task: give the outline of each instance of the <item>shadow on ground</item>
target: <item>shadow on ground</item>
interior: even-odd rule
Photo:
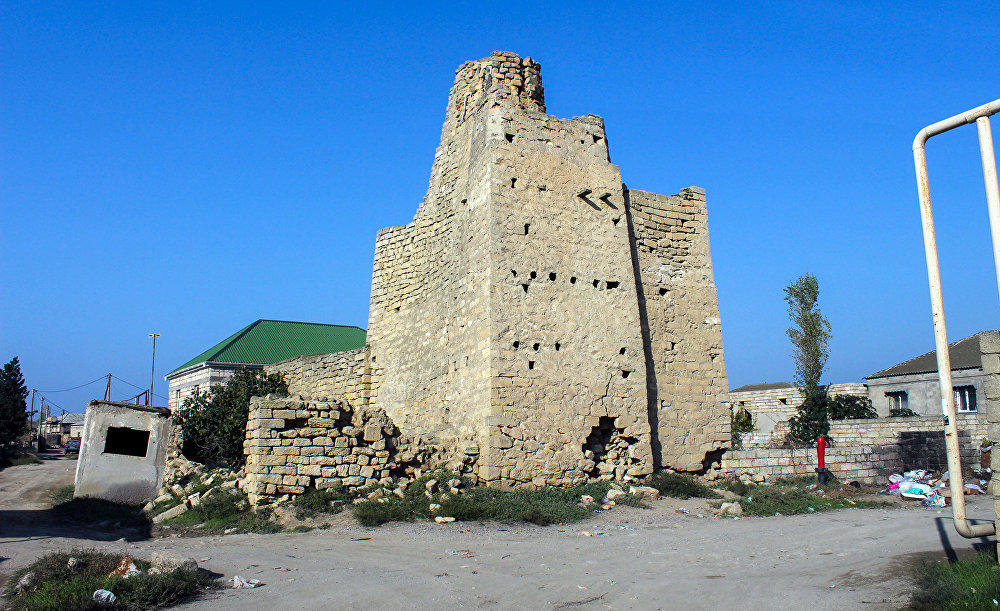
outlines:
[[[53,537],[59,537],[109,541],[124,539],[131,542],[150,539],[152,523],[139,507],[118,504],[96,499],[74,499],[48,509],[28,510],[0,510],[0,537],[9,538],[22,537],[26,539]]]

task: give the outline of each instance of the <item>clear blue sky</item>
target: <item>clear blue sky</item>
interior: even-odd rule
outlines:
[[[766,3],[767,8],[747,8],[748,3],[462,3],[277,3],[259,8],[237,3],[46,3],[7,1],[0,10],[0,130],[0,361],[19,354],[29,387],[67,388],[111,372],[140,386],[149,383],[149,331],[163,333],[157,349],[156,393],[166,395],[165,373],[256,318],[366,325],[374,239],[378,228],[408,222],[424,194],[454,71],[462,62],[505,49],[540,60],[549,113],[564,117],[593,113],[605,117],[612,157],[628,186],[667,194],[693,184],[707,188],[714,262],[730,385],[791,379],[793,373],[782,287],[807,270],[820,278],[822,307],[834,329],[826,381],[851,381],[932,348],[929,303],[911,156],[911,141],[919,127],[1000,96],[999,3],[892,2]],[[943,263],[950,335],[954,339],[1000,324],[980,165],[973,126],[931,140],[929,158]],[[69,411],[79,411],[103,389],[99,385],[46,396]],[[138,392],[116,381],[115,399]]]

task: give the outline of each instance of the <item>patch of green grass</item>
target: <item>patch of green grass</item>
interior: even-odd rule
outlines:
[[[728,490],[740,496],[745,496],[756,487],[752,484],[745,484],[737,478],[726,478],[717,482],[716,487],[721,489]]]
[[[935,562],[924,562],[916,567],[916,575],[917,589],[914,593],[911,603],[912,608],[919,609],[997,609],[994,600],[1000,600],[1000,567],[997,563],[996,553],[981,552],[976,557],[951,563],[941,561]]]
[[[68,502],[72,500],[75,490],[74,485],[66,485],[57,489],[51,493],[50,497],[54,504],[59,504]]]
[[[648,509],[649,505],[641,498],[632,494],[628,494],[617,498],[615,500],[616,505],[621,505],[634,507]]]
[[[193,597],[214,583],[214,578],[202,571],[178,571],[155,575],[142,574],[126,579],[108,576],[123,558],[119,555],[87,550],[75,550],[68,553],[50,553],[13,575],[4,592],[8,606],[15,610],[72,610],[97,608],[92,599],[94,591],[100,589],[110,590],[117,598],[112,608],[136,610],[166,607]],[[19,592],[16,587],[21,578],[31,572],[31,585]],[[139,560],[133,560],[140,570],[148,570],[149,564]],[[68,566],[69,557],[77,558],[77,564],[73,567]]]
[[[256,511],[246,508],[246,495],[237,491],[226,491],[216,493],[196,506],[189,509],[184,513],[165,522],[171,526],[192,527],[200,525],[206,531],[222,531],[236,527],[239,532],[268,533],[280,532],[283,528],[273,520],[271,511],[261,509]]]
[[[675,473],[658,472],[648,477],[644,484],[657,489],[661,495],[682,499],[687,499],[692,497],[707,498],[719,498],[719,494],[691,476]]]
[[[611,485],[605,482],[569,487],[547,487],[537,490],[516,490],[506,491],[472,485],[468,480],[447,472],[436,472],[416,480],[408,486],[403,499],[393,496],[383,501],[367,500],[353,506],[354,516],[364,526],[374,526],[393,521],[405,521],[420,518],[432,519],[436,516],[448,516],[460,521],[530,522],[541,525],[576,522],[592,514],[592,509],[579,506],[580,496],[588,494],[597,499],[604,498]],[[447,491],[446,482],[458,478],[462,483],[460,495]],[[438,481],[438,491],[428,498],[426,484],[432,479]],[[442,505],[435,511],[429,510],[432,503]]]
[[[343,508],[344,504],[351,501],[352,495],[340,486],[321,490],[317,489],[309,489],[303,494],[298,496],[292,501],[292,505],[296,507],[296,518],[300,520],[313,517],[319,513],[339,513]]]
[[[772,516],[776,514],[789,515],[815,512],[847,508],[872,508],[884,506],[888,503],[854,500],[840,496],[829,497],[801,487],[775,484],[771,485],[754,486],[740,501],[745,514],[755,516]]]

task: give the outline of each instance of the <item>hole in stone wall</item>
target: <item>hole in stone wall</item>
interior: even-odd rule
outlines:
[[[528,292],[529,285],[525,283],[523,284],[521,284],[521,286],[525,293],[529,293]]]
[[[616,281],[606,281],[606,289],[610,290],[613,289],[617,288],[620,284],[620,282]]]
[[[534,343],[532,347],[534,351],[538,351],[540,347],[540,343],[536,343],[538,342]]]
[[[517,178],[516,177],[512,177],[510,180],[510,185],[512,189],[513,187],[514,189]]]
[[[593,134],[592,135],[593,141],[595,144],[602,140],[603,138],[600,136]]]
[[[592,283],[593,287],[596,288],[599,286],[599,280],[595,279]]]
[[[307,427],[308,422],[308,418],[296,418],[294,419],[286,419],[284,426],[277,430],[284,431]]]
[[[376,356],[374,355],[372,355],[371,360],[374,363],[376,360]]]
[[[613,224],[616,226],[617,226],[621,219],[620,217],[616,217],[612,219]]]
[[[571,284],[575,284],[577,280],[578,279],[574,276],[570,278],[570,282]]]
[[[629,454],[629,447],[639,441],[635,438],[623,436],[624,429],[616,427],[613,417],[601,416],[597,425],[593,427],[582,447],[585,459],[593,461],[594,467],[586,473],[594,477],[601,475],[615,474],[616,469],[623,469],[638,461]]]
[[[514,136],[514,134],[509,133],[505,133],[505,137],[508,142],[513,142]]]
[[[524,235],[528,235],[529,234],[530,224],[531,223],[525,223],[524,226]]]
[[[103,453],[141,457],[145,457],[147,453],[150,432],[126,427],[108,427]]]
[[[535,365],[535,361],[528,361],[528,368],[529,370],[533,370]]]
[[[665,288],[659,288],[658,292],[660,296],[663,296],[669,291]]]
[[[555,281],[557,276],[558,275],[554,272],[550,272],[548,276],[549,280],[551,281]]]
[[[468,200],[466,199],[462,199],[461,202],[462,204],[466,204]]]
[[[619,351],[620,356],[621,355],[625,355],[627,350],[626,351],[626,347],[622,347]]]
[[[580,141],[581,144],[584,144],[585,142],[584,138],[583,140],[582,138]]]
[[[529,275],[531,279],[535,279],[537,276],[537,272],[533,271],[532,270]]]
[[[555,350],[558,351],[560,350],[561,346],[562,345],[558,342],[557,341],[554,345]]]
[[[517,273],[515,269],[514,271],[512,268],[511,272],[513,277],[517,277]]]
[[[669,341],[667,342],[666,342],[668,350],[672,350],[675,348],[676,344],[676,342]]]
[[[631,373],[631,371],[627,370],[622,370],[621,373],[622,378],[628,378]]]
[[[515,349],[519,348],[520,342],[518,341],[514,341],[512,344],[513,348]]]

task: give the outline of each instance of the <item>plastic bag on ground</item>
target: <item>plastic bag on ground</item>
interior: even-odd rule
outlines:
[[[261,581],[257,579],[253,579],[247,580],[238,575],[235,575],[232,580],[232,589],[244,589],[255,588],[261,585],[263,585]]]
[[[116,597],[112,592],[103,589],[99,589],[94,592],[92,599],[95,602],[102,604],[112,604],[116,601]]]

